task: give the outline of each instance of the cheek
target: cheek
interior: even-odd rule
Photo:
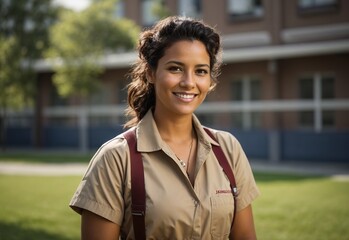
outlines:
[[[178,82],[178,80],[175,75],[168,74],[164,73],[160,73],[156,75],[156,80],[155,82],[159,89],[160,88],[171,88],[175,86]]]
[[[211,80],[212,79],[202,79],[202,80],[198,82],[198,86],[200,90],[202,93],[206,93],[210,91],[211,89],[211,87],[213,83]]]

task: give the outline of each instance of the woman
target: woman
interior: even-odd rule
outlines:
[[[125,125],[137,130],[137,146],[142,155],[144,167],[146,198],[145,226],[147,239],[256,239],[251,203],[259,194],[247,159],[238,141],[229,133],[210,129],[217,141],[213,140],[205,131],[194,113],[210,91],[215,87],[221,61],[220,56],[221,49],[219,36],[214,29],[201,22],[181,17],[169,17],[159,22],[151,29],[144,31],[141,35],[139,43],[139,58],[131,73],[132,82],[128,85],[128,115],[133,118]],[[131,195],[130,154],[127,142],[122,134],[103,145],[94,156],[83,179],[70,204],[72,208],[82,215],[82,239],[124,239],[135,239],[131,211]],[[237,182],[238,197],[234,200],[229,183],[212,150],[212,145],[219,145],[226,155]],[[234,201],[236,202],[236,212],[233,225]]]

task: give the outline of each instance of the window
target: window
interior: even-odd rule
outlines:
[[[231,114],[232,122],[232,127],[236,129],[242,129],[244,127],[243,122],[243,117],[241,112],[234,112]]]
[[[201,1],[199,0],[180,0],[179,3],[179,15],[181,15],[194,18],[201,18]]]
[[[241,101],[243,104],[250,101],[255,101],[261,99],[261,80],[257,77],[247,76],[242,77],[233,80],[231,88],[232,98],[235,101]],[[233,127],[238,128],[250,129],[257,128],[261,127],[262,120],[261,122],[262,117],[260,112],[252,112],[248,110],[244,110],[241,112],[236,112],[232,113],[232,117]]]
[[[318,103],[324,100],[335,99],[335,78],[330,75],[325,75],[315,74],[317,75],[302,77],[299,81],[299,95],[300,99],[305,100],[312,100]],[[322,111],[321,107],[316,109],[312,110],[301,111],[299,115],[299,125],[302,127],[309,128],[314,127],[319,129],[333,127],[335,124],[335,115],[334,111],[330,110]]]
[[[322,88],[321,89],[321,95],[322,99],[334,99],[335,96],[334,95],[335,90],[334,87],[334,78],[330,76],[326,76],[322,78],[321,81]]]
[[[300,79],[300,98],[303,99],[313,99],[314,97],[314,95],[313,78],[309,77],[311,78],[304,78]]]
[[[299,0],[298,3],[298,5],[302,8],[309,8],[318,7],[329,6],[336,5],[337,4],[337,0]]]
[[[159,20],[158,16],[155,15],[154,10],[154,9],[158,3],[157,2],[156,0],[142,0],[142,24],[145,26],[150,26],[154,24],[157,20]]]
[[[325,10],[331,10],[336,9],[338,4],[338,0],[298,0],[298,8],[303,12],[321,11]]]
[[[261,98],[261,82],[259,78],[257,77],[248,76],[244,76],[244,77],[234,79],[232,82],[231,90],[232,94],[232,99],[236,101],[241,101],[260,100]]]
[[[260,100],[261,98],[261,81],[257,79],[251,79],[250,82],[250,99],[253,100]]]
[[[314,125],[314,111],[301,111],[299,117],[299,123],[302,128],[312,128]]]
[[[324,99],[334,99],[335,97],[335,90],[334,77],[330,76],[324,76],[321,80],[321,98]],[[322,112],[322,126],[325,128],[330,128],[335,126],[335,111],[333,110],[327,110]]]
[[[262,1],[260,0],[228,0],[228,4],[227,7],[228,13],[232,19],[242,19],[254,17],[259,17],[263,16],[263,10]]]
[[[335,126],[335,112],[330,110],[327,110],[322,112],[322,126],[325,128],[330,128]]]
[[[119,18],[123,18],[125,14],[124,15],[125,9],[125,3],[124,1],[126,0],[118,0],[116,4],[115,15],[115,17],[119,19]]]
[[[233,80],[232,87],[232,99],[236,101],[242,101],[243,97],[242,96],[243,91],[242,88],[242,80],[235,80],[234,82]]]

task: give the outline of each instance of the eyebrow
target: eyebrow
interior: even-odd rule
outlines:
[[[177,61],[170,61],[168,62],[164,65],[174,64],[182,66],[186,65],[185,64],[181,62]],[[196,67],[205,67],[209,68],[211,67],[207,64],[197,64]]]

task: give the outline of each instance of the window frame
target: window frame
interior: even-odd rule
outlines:
[[[155,22],[159,20],[156,15],[155,17],[153,13],[152,15],[152,6],[153,8],[156,3],[156,0],[141,0],[141,24],[146,27],[152,26]],[[149,4],[150,8],[146,10],[146,4]],[[147,17],[153,18],[151,19],[147,19]]]
[[[297,5],[298,13],[303,14],[309,14],[320,13],[336,11],[339,9],[339,1],[337,0],[332,0],[335,2],[333,3],[326,4],[322,4],[315,2],[318,0],[312,0],[313,2],[313,4],[309,6],[301,6],[301,1],[303,0],[298,0],[297,3]]]
[[[238,21],[245,21],[262,19],[264,17],[265,13],[265,12],[263,4],[263,0],[249,0],[252,2],[251,5],[251,10],[244,13],[238,14],[234,14],[231,10],[230,4],[234,4],[231,2],[234,1],[234,0],[226,0],[226,16],[227,14],[229,20],[233,22]],[[235,0],[236,1],[240,1],[245,4],[247,0]]]
[[[304,74],[298,78],[298,96],[301,101],[314,101],[316,106],[321,105],[321,102],[328,100],[335,99],[336,95],[335,89],[336,79],[335,74],[331,73],[316,73],[312,74]],[[318,131],[326,129],[331,129],[335,127],[336,120],[335,111],[330,110],[324,110],[320,108],[316,107],[311,110],[303,110],[298,112],[298,123],[300,128],[308,129],[313,128]],[[312,98],[302,97],[302,88],[301,80],[309,80],[312,79]],[[324,90],[323,92],[324,82],[327,79],[333,79],[331,84],[334,86],[331,86],[333,93],[328,96],[323,96]],[[309,119],[309,114],[312,114],[311,120],[307,121],[306,119]],[[331,121],[332,125],[325,123]],[[312,121],[312,123],[309,122]]]
[[[263,82],[261,77],[257,75],[241,75],[239,76],[233,77],[230,85],[231,89],[231,97],[232,101],[235,101],[244,104],[251,102],[258,101],[262,100],[263,86]],[[240,112],[234,112],[230,115],[233,121],[233,128],[241,128],[247,130],[253,129],[257,129],[262,127],[262,119],[263,117],[261,112],[251,111],[244,111]],[[253,94],[254,89],[253,88],[253,84],[258,83],[259,93],[257,94]],[[234,85],[240,88],[240,89],[236,91],[234,88]],[[237,96],[233,93],[238,92]],[[253,96],[259,96],[256,98]]]
[[[178,15],[183,16],[191,17],[195,19],[201,19],[202,17],[202,2],[199,0],[179,0],[178,3]],[[186,7],[182,5],[186,3],[188,3],[194,8],[192,9],[197,8],[194,14],[194,12],[192,12],[187,14],[183,9],[186,9]],[[198,8],[197,6],[198,4]]]

